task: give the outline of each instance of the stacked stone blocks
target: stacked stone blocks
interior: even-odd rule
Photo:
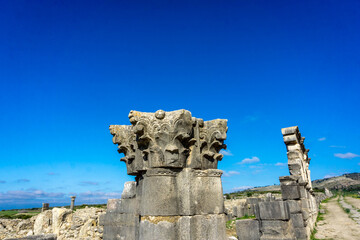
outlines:
[[[301,137],[298,127],[282,128],[283,138],[287,148],[288,163],[290,175],[286,176],[280,177],[280,183],[282,195],[282,199],[272,199],[270,193],[265,199],[265,201],[259,201],[253,206],[256,218],[255,220],[238,220],[236,224],[238,237],[240,239],[249,240],[262,239],[260,240],[276,239],[280,240],[293,239],[310,239],[310,234],[313,229],[317,215],[319,202],[316,198],[312,190],[309,166],[310,159],[307,154],[309,150],[305,149],[304,142],[305,138]],[[259,225],[259,231],[259,235],[243,232],[250,226]],[[234,209],[239,210],[235,206]]]
[[[225,142],[227,129],[227,120],[219,119],[208,121],[192,117],[190,112],[185,110],[166,112],[160,110],[155,113],[147,113],[131,111],[129,115],[131,126],[119,125],[110,125],[110,131],[113,136],[113,142],[118,145],[118,151],[125,155],[121,160],[126,163],[128,174],[136,176],[136,182],[125,184],[124,192],[120,200],[109,200],[107,213],[104,218],[104,239],[191,239],[212,239],[217,240],[226,239],[224,207],[221,180],[222,171],[217,169],[217,164],[224,156],[218,152],[226,147]]]

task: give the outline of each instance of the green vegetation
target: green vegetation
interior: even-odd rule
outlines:
[[[25,213],[19,213],[19,211],[17,210],[2,210],[4,211],[0,211],[0,220],[1,218],[6,219],[26,219],[31,218],[31,217],[36,215],[41,212],[30,211]]]
[[[326,214],[326,210],[325,209],[325,213],[323,213],[319,210],[317,218],[315,224],[315,226],[310,236],[310,240],[321,240],[316,238],[315,237],[316,232],[317,234],[317,228],[316,230],[317,224],[319,221],[323,221],[325,219],[324,216]],[[324,210],[323,206],[322,204],[326,203],[331,199],[335,198],[336,196],[337,195],[332,196],[334,197],[328,198],[322,201],[319,207],[319,209]]]
[[[239,198],[257,197],[259,197],[261,195],[265,195],[267,193],[277,194],[281,194],[281,191],[259,191],[245,190],[237,192],[229,193],[224,194],[224,195],[226,199]]]
[[[81,204],[83,205],[74,206],[74,210],[76,211],[78,209],[82,209],[87,207],[102,208],[106,209],[107,205],[108,204],[89,204],[91,205],[87,204]]]
[[[27,219],[40,213],[41,212],[41,208],[32,208],[28,209],[19,209],[5,210],[1,210],[0,213],[0,219]],[[106,209],[107,204],[84,204],[82,205],[74,206],[74,211],[76,211],[78,209],[82,209],[87,207],[91,207],[100,208]],[[69,209],[71,207],[69,206],[64,206],[64,207]],[[53,207],[49,208],[51,209],[55,208]]]

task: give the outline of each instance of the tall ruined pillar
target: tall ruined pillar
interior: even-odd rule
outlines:
[[[309,239],[312,230],[314,226],[317,215],[317,208],[315,196],[312,189],[309,166],[310,160],[308,157],[308,149],[305,149],[304,142],[305,138],[302,137],[297,126],[282,129],[283,138],[286,145],[287,150],[288,164],[290,176],[280,177],[282,195],[283,199],[288,202],[290,210],[290,214],[295,231],[297,239]]]
[[[128,174],[136,176],[136,182],[132,184],[128,183],[129,189],[124,191],[122,198],[117,201],[109,200],[107,214],[104,221],[104,239],[123,239],[192,240],[206,239],[211,240],[219,240],[226,239],[223,194],[221,180],[222,171],[217,169],[217,164],[224,156],[218,152],[227,146],[222,143],[226,140],[227,120],[219,119],[208,121],[192,117],[190,112],[186,110],[180,110],[169,112],[160,110],[154,113],[147,113],[135,111],[130,111],[129,118],[132,125],[110,125],[110,131],[113,136],[113,142],[118,145],[118,151],[126,155],[120,160],[126,163]]]

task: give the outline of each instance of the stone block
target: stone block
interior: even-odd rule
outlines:
[[[287,220],[290,218],[289,213],[289,209],[287,203],[283,201],[276,201],[272,202],[261,202],[257,205],[259,206],[260,219],[265,220]]]
[[[288,166],[290,174],[293,175],[301,175],[302,173],[302,168],[300,164],[298,163],[290,163],[290,160]]]
[[[301,145],[300,144],[296,144],[294,145],[287,145],[287,150],[290,151],[301,151],[302,149],[301,150]]]
[[[238,206],[233,206],[232,211],[233,215],[236,217],[238,217]]]
[[[236,223],[236,232],[239,240],[259,240],[260,238],[260,232],[259,221],[257,220],[248,219],[244,220],[237,220]]]
[[[307,240],[308,238],[308,232],[306,228],[304,227],[300,227],[302,228],[296,228],[294,229],[296,238],[298,240]]]
[[[119,203],[121,199],[108,199],[107,206],[107,211],[114,211],[116,210]]]
[[[194,202],[193,200],[195,199],[195,215],[206,214],[218,214],[223,213],[224,202],[223,197],[222,190],[221,177],[222,171],[215,169],[209,169],[207,170],[198,170],[194,172],[194,180],[196,190],[196,194],[194,198],[188,201]]]
[[[283,136],[284,143],[287,144],[296,144],[298,141],[298,139],[296,135],[294,134],[290,135]]]
[[[125,182],[123,191],[121,197],[123,199],[134,198],[136,195],[136,182],[132,181],[128,181],[130,182]]]
[[[211,214],[209,215],[181,216],[147,216],[141,218],[140,227],[139,239],[145,239],[188,240],[201,240],[205,239],[210,240],[226,240],[225,222],[225,218],[224,214]]]
[[[292,227],[291,221],[271,220],[264,220],[261,222],[261,226],[260,228],[262,233],[261,240],[270,239],[281,239],[281,240],[285,239],[289,239],[293,240],[295,239],[293,225]]]
[[[191,230],[190,228],[192,238],[190,239],[193,240],[201,240],[205,239],[210,240],[226,240],[225,218],[224,214],[211,214],[207,215],[198,215],[191,217]]]
[[[288,135],[297,133],[299,131],[298,126],[294,126],[292,127],[283,128],[281,129],[282,135]]]
[[[21,238],[5,238],[8,240],[55,240],[57,239],[57,235],[55,234],[47,234],[43,235],[34,235],[28,236]]]
[[[292,223],[295,228],[301,227],[305,227],[304,220],[302,213],[293,213],[295,214],[291,214],[290,216]]]
[[[297,200],[288,200],[286,201],[289,207],[289,212],[292,213],[301,213],[301,201]]]
[[[144,177],[143,182],[141,198],[147,201],[141,201],[140,207],[140,211],[141,215],[146,216],[174,216],[179,215],[178,200],[176,185],[175,173],[170,170],[166,169],[163,171],[155,172],[154,169],[149,169]]]
[[[309,198],[308,193],[306,189],[305,186],[299,186],[300,199],[301,198],[308,198],[308,196]]]
[[[285,200],[293,200],[300,199],[300,195],[298,186],[296,185],[285,185],[281,184],[282,199]]]
[[[147,217],[142,217],[141,219],[139,231],[139,239],[151,239],[162,240],[177,239],[177,223],[180,217],[178,216],[159,216],[153,217],[149,216]]]
[[[103,239],[121,239],[134,240],[138,240],[139,222],[139,215],[135,214],[121,214],[117,212],[108,212],[99,219],[100,223],[99,224],[104,226]]]
[[[194,215],[196,211],[196,206],[195,201],[191,201],[196,198],[196,181],[194,181],[194,170],[189,168],[185,168],[176,176],[176,180],[177,196],[179,215],[188,216]]]

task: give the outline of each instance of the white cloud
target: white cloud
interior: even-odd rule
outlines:
[[[330,178],[338,176],[338,174],[331,173],[326,175],[325,174],[324,178]]]
[[[240,173],[236,171],[223,171],[223,176],[226,177],[230,177],[234,175],[239,175]]]
[[[220,153],[224,155],[225,156],[233,156],[233,155],[230,150],[220,150]]]
[[[346,148],[346,146],[339,146],[335,145],[331,145],[328,147],[335,148]]]
[[[319,141],[325,141],[326,139],[326,137],[322,137],[317,140]]]
[[[353,153],[347,152],[349,153],[343,153],[345,154],[339,153],[334,154],[334,156],[339,158],[346,159],[350,159],[358,157],[360,157],[360,155],[358,155]]]
[[[360,162],[358,164],[360,167]]]
[[[251,158],[246,158],[244,159],[240,162],[237,164],[247,164],[259,162],[261,160],[257,157],[255,156]]]
[[[286,166],[288,164],[286,163],[278,162],[274,165],[277,166]]]
[[[14,191],[0,192],[0,203],[9,202],[20,200],[26,200],[41,199],[52,198],[50,199],[57,198],[62,198],[64,195],[64,193],[50,193],[39,190],[29,190],[25,191]]]
[[[235,191],[239,191],[249,189],[254,187],[252,186],[238,186],[240,187],[235,187],[231,190]]]

